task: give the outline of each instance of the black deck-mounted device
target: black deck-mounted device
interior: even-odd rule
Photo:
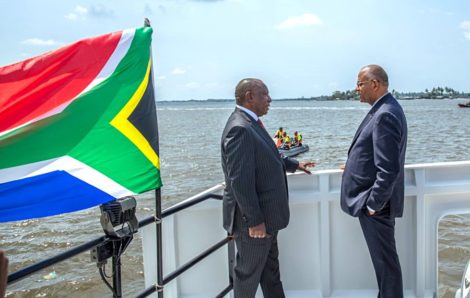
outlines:
[[[135,198],[129,196],[104,204],[100,206],[101,212],[101,216],[100,220],[102,227],[104,231],[107,236],[112,237],[121,238],[137,232],[138,228],[138,222],[135,214],[136,212],[136,202]],[[118,230],[114,229],[117,227],[122,227]]]
[[[119,298],[122,297],[121,284],[121,262],[120,257],[133,239],[133,234],[137,232],[139,224],[136,215],[136,202],[135,198],[130,196],[100,205],[101,215],[100,220],[103,230],[107,237],[106,241],[94,247],[91,251],[91,260],[96,262],[102,279],[108,287],[113,293],[113,297]],[[107,259],[112,257],[112,276],[107,276],[105,272],[105,267]],[[113,278],[113,286],[108,282],[106,278]]]

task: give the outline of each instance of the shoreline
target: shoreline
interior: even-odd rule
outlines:
[[[232,102],[235,100],[233,99],[190,99],[186,100],[156,100],[157,103],[179,103],[196,102],[194,103],[205,102],[209,103],[213,102],[217,103],[218,102]],[[331,99],[321,96],[323,97],[299,98],[290,98],[272,99],[272,101],[359,101],[359,99]],[[466,97],[444,98],[434,98],[414,97],[410,98],[406,97],[397,97],[397,100],[440,100],[438,101],[447,100],[470,100],[470,96]]]

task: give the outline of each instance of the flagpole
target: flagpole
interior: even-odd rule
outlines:
[[[156,249],[157,257],[157,290],[159,298],[163,298],[163,269],[162,232],[162,218],[161,195],[161,189],[157,188],[155,191],[155,203],[156,239],[156,243],[157,251]],[[150,56],[152,61],[150,78],[151,77],[153,81],[153,62],[152,49],[150,49]],[[157,146],[156,150],[157,156],[160,156],[159,150],[158,129],[157,125]],[[147,18],[145,18],[144,23],[144,27],[151,27],[150,20]],[[161,174],[161,168],[160,170],[160,176]]]

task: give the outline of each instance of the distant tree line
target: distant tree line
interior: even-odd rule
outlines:
[[[404,100],[409,99],[441,99],[464,98],[470,98],[470,93],[460,92],[448,87],[435,87],[430,90],[428,88],[421,92],[400,92],[393,89],[391,92],[395,98]],[[305,101],[314,100],[326,101],[329,100],[359,100],[359,94],[354,90],[349,90],[345,91],[335,91],[330,95],[324,95],[313,97],[287,98],[279,98],[274,100],[307,100]],[[233,99],[208,99],[205,101],[214,102],[222,102],[233,101]],[[188,101],[193,101],[198,102],[199,100],[192,99]]]
[[[430,90],[428,88],[421,92],[399,92],[393,89],[391,92],[397,99],[441,99],[464,98],[470,98],[470,93],[460,92],[453,89],[449,87],[435,87]],[[311,99],[330,100],[359,100],[359,94],[354,90],[348,90],[346,91],[335,91],[329,96],[323,96]]]
[[[464,98],[470,98],[470,93],[460,92],[453,89],[449,87],[434,87],[430,90],[426,88],[424,92],[395,92],[396,97],[400,99],[412,99],[416,98],[421,99],[419,98],[426,99],[441,99]]]
[[[331,96],[331,100],[359,100],[359,94],[354,90],[349,90],[345,91],[334,91],[332,95]]]

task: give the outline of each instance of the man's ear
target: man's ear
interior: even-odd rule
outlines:
[[[247,102],[251,102],[253,98],[252,94],[253,93],[249,90],[245,92],[245,101]]]
[[[378,89],[380,86],[380,82],[377,80],[371,80],[371,84],[372,83],[375,85],[373,87]]]

